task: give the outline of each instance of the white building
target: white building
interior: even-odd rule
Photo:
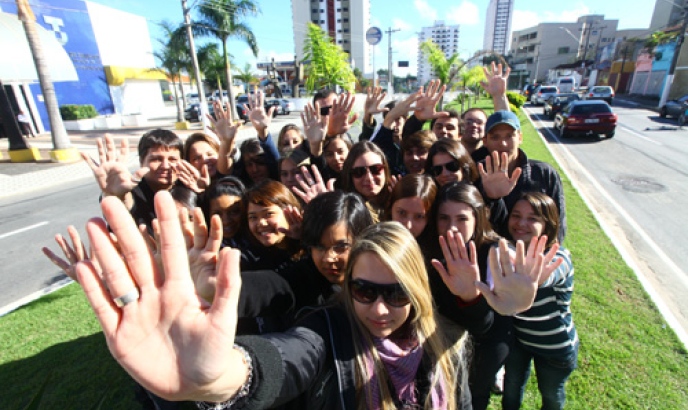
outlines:
[[[311,22],[321,27],[343,50],[349,54],[352,67],[358,68],[365,73],[371,72],[370,61],[370,48],[365,39],[365,33],[370,27],[370,0],[292,0],[292,7],[295,53],[299,60],[303,59],[303,47],[307,32],[307,24]]]
[[[460,25],[445,25],[443,20],[437,20],[432,27],[423,27],[419,36],[419,45],[429,39],[439,46],[448,58],[453,54],[458,52]],[[419,48],[418,53],[418,79],[419,85],[423,85],[435,77],[432,69],[427,59]]]
[[[483,50],[492,50],[504,56],[508,51],[510,46],[511,26],[513,14],[514,0],[490,0],[486,14],[486,20],[483,46]]]

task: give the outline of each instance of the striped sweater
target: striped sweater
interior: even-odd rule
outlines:
[[[561,258],[563,262],[538,289],[533,305],[530,309],[514,316],[514,325],[515,335],[520,345],[536,354],[548,357],[565,357],[571,354],[578,341],[578,336],[573,321],[570,308],[573,289],[574,270],[569,251],[560,247],[554,260]]]

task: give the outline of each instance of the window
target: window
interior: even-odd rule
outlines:
[[[349,21],[349,19],[348,18],[344,18],[343,21],[344,23],[348,23]]]
[[[558,48],[558,54],[569,54],[570,52],[570,47],[562,47]]]
[[[345,33],[348,33],[349,31],[350,30],[346,28],[342,31]]]

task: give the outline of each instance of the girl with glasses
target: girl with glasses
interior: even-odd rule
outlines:
[[[441,187],[451,182],[460,181],[465,181],[471,183],[475,183],[478,179],[479,175],[475,164],[471,157],[460,142],[452,139],[438,139],[430,148],[427,158],[425,172],[434,177],[437,184]]]
[[[78,277],[106,335],[108,347],[118,362],[146,388],[169,400],[197,400],[200,408],[271,408],[295,400],[305,409],[397,408],[468,409],[470,397],[463,368],[465,337],[448,336],[446,328],[438,325],[421,251],[408,230],[393,221],[371,226],[362,233],[352,247],[340,303],[316,311],[287,332],[235,338],[236,311],[241,290],[240,253],[226,248],[220,253],[215,267],[217,279],[216,293],[211,306],[200,301],[193,289],[191,268],[186,257],[186,245],[174,204],[168,193],[163,192],[155,197],[160,220],[162,249],[160,266],[155,263],[150,252],[136,252],[146,244],[121,201],[108,197],[102,201],[102,210],[118,241],[115,247],[104,221],[96,219],[89,222],[87,229],[105,278],[102,282],[90,262],[77,265]],[[543,272],[543,262],[534,263],[535,250],[524,256],[522,244],[512,266],[508,252],[500,248],[500,263],[495,264],[495,293],[481,286],[497,309],[513,310],[508,306],[521,306],[535,295],[527,291]],[[495,298],[519,282],[527,282],[518,296]],[[448,264],[449,272],[456,273],[454,261]]]
[[[342,184],[343,191],[355,192],[362,196],[376,223],[382,220],[384,210],[388,203],[390,170],[386,157],[378,146],[368,141],[361,141],[353,146],[344,164],[342,172],[343,177]]]

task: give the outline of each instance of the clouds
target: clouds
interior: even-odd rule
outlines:
[[[419,13],[419,17],[424,20],[433,21],[438,18],[436,10],[432,8],[426,0],[414,0],[414,6]]]
[[[514,10],[514,16],[512,22],[512,30],[516,31],[536,26],[542,22],[576,22],[580,16],[588,15],[592,13],[586,5],[579,3],[573,8],[569,8],[565,10],[554,12],[550,11],[540,12],[532,11]]]
[[[464,1],[458,6],[450,7],[445,16],[445,18],[449,24],[474,25],[482,24],[483,20],[480,15],[478,5],[468,1]]]

